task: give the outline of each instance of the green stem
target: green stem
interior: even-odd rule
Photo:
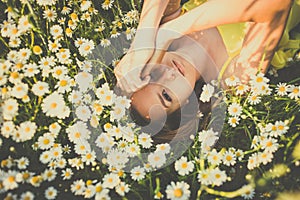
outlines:
[[[220,196],[228,198],[234,198],[240,196],[246,192],[244,187],[238,189],[234,191],[218,191],[213,189],[206,186],[204,186],[204,190],[208,193],[214,195]]]

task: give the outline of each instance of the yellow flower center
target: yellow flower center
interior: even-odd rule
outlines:
[[[182,197],[183,193],[181,189],[179,188],[178,188],[174,190],[174,196],[178,198],[181,197]]]

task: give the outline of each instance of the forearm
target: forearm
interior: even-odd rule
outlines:
[[[156,37],[157,31],[166,8],[169,2],[169,0],[145,0],[143,4],[138,27],[137,26],[137,30],[133,43],[135,47],[142,45],[153,46]]]
[[[185,35],[193,32],[210,28],[215,27],[219,25],[226,24],[251,21],[256,22],[264,22],[271,21],[275,15],[280,14],[284,10],[288,8],[292,0],[211,0],[197,7],[174,20],[173,20],[162,25],[161,28],[165,29],[179,33],[178,35]]]

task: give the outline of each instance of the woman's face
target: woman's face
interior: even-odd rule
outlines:
[[[173,112],[182,106],[186,103],[188,98],[191,94],[195,85],[196,80],[199,75],[197,70],[192,64],[182,57],[174,52],[166,52],[160,64],[156,64],[155,66],[149,66],[152,67],[150,75],[151,75],[151,79],[149,84],[134,93],[133,94],[131,99],[132,101],[132,105],[139,113],[141,115],[146,118],[156,119],[160,119],[164,116]]]

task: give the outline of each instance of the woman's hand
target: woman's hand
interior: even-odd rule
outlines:
[[[140,49],[135,49],[131,50],[131,48],[127,53],[120,61],[117,65],[114,70],[114,72],[117,78],[117,83],[121,90],[128,94],[130,94],[141,88],[147,84],[150,80],[150,76],[142,76],[141,72],[144,69],[145,65],[151,57],[155,49],[151,48],[138,48]]]
[[[157,31],[166,8],[170,0],[146,0],[143,2],[143,6],[137,31],[132,44],[128,52],[115,67],[114,72],[117,78],[118,84],[121,89],[128,94],[132,93],[144,86],[150,81],[150,77],[146,76],[142,76],[141,72],[145,66],[145,65],[154,53],[155,41]]]

